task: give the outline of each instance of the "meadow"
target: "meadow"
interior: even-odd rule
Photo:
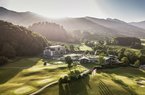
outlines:
[[[141,70],[135,68],[129,67],[119,67],[121,68],[107,69],[99,71],[94,75],[90,75],[89,82],[90,83],[85,82],[85,79],[83,79],[76,81],[72,82],[73,86],[71,86],[70,90],[72,90],[71,93],[67,94],[63,94],[66,95],[145,95],[144,88],[145,90],[145,87],[143,87],[138,84],[137,85],[137,80],[145,80],[145,72]],[[40,93],[37,95],[60,95],[60,87],[59,85],[56,85],[49,87],[44,90]],[[86,89],[86,91],[83,90]],[[84,87],[81,86],[83,85]]]
[[[59,78],[64,76],[68,74],[69,72],[69,71],[66,64],[55,64],[55,62],[48,61],[48,65],[46,66],[43,65],[44,61],[45,60],[37,57],[33,57],[35,58],[21,58],[14,62],[8,64],[0,68],[0,78],[1,76],[0,83],[0,93],[4,95],[27,95],[32,93],[38,90],[44,86],[50,83],[58,80]],[[81,66],[78,66],[78,68],[76,67],[75,69],[81,70],[85,70],[86,69]]]

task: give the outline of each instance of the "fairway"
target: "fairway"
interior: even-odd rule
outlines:
[[[26,59],[21,59],[16,61],[16,62],[8,64],[9,65],[0,68],[1,83],[0,86],[0,93],[2,93],[4,95],[27,95],[38,90],[44,86],[52,82],[56,81],[61,77],[67,74],[68,74],[69,70],[67,69],[67,65],[63,63],[64,64],[52,64],[54,63],[50,61],[51,64],[47,65],[49,66],[43,66],[44,60],[40,58],[24,58]],[[84,70],[86,69],[78,65],[78,69],[76,66],[76,69],[80,70]]]
[[[69,93],[71,94],[63,94],[66,95],[117,95],[115,94],[119,92],[123,94],[116,94],[119,95],[129,95],[129,93],[124,89],[120,86],[116,84],[111,80],[104,77],[100,77],[100,75],[98,74],[94,76],[90,76],[89,84],[86,83],[84,79],[79,80],[71,83],[72,84],[67,84],[72,86],[70,87],[72,88],[69,88],[71,92]],[[49,87],[37,95],[60,95],[62,94],[59,94],[60,86],[58,85],[50,87]]]
[[[97,73],[91,74],[89,77],[80,79],[69,83],[66,83],[62,85],[57,84],[50,86],[47,87],[38,93],[37,95],[61,95],[59,91],[63,91],[65,93],[62,95],[145,95],[144,91],[145,87],[141,85],[138,84],[138,82],[143,81],[144,83],[145,77],[145,71],[139,70],[138,68],[126,67],[120,67],[118,68],[107,69],[99,70],[98,69]],[[30,94],[55,81],[58,81],[59,78],[64,76],[70,73],[70,72],[67,67],[67,65],[62,62],[60,63],[62,64],[55,64],[61,62],[57,61],[52,61],[47,60],[49,64],[45,67],[43,64],[45,60],[37,57],[33,57],[35,58],[21,58],[0,68],[0,78],[1,76],[0,85],[0,93],[2,93],[2,95],[28,95]],[[87,69],[93,68],[95,65],[91,64],[88,64],[84,65],[78,65],[77,67],[73,68],[72,69],[72,70],[76,70],[83,71]]]
[[[138,69],[129,67],[125,67],[125,68],[105,69],[107,70],[100,71],[94,75],[90,75],[89,83],[90,87],[85,81],[85,79],[83,79],[70,83],[72,84],[64,84],[68,86],[71,92],[68,94],[63,94],[66,95],[145,95],[144,88],[145,90],[145,87],[139,87],[141,86],[137,85],[136,80],[142,78],[140,79],[145,79],[145,73]],[[60,91],[61,86],[57,85],[53,86],[51,86],[47,88],[37,95],[61,95],[59,91]],[[124,83],[119,82],[117,81],[121,81]],[[84,89],[86,89],[85,93],[84,90]],[[66,87],[64,86],[63,86],[64,88]],[[83,88],[82,86],[83,84]],[[125,72],[127,73],[124,73]]]
[[[87,46],[83,43],[82,43],[79,48],[81,51],[93,51],[93,49],[91,47]]]

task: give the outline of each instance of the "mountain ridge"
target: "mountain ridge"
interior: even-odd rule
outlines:
[[[145,29],[145,21],[141,21],[139,22],[131,22],[130,24],[135,26],[138,27]]]
[[[2,7],[0,7],[0,14],[0,18],[1,20],[5,20],[9,22],[11,22],[15,24],[22,25],[26,27],[27,27],[33,24],[33,23],[42,22],[52,22],[58,24],[62,26],[68,31],[77,31],[75,30],[85,31],[99,35],[101,35],[105,37],[109,37],[124,36],[135,37],[144,38],[145,36],[145,29],[142,28],[138,26],[133,25],[130,23],[125,22],[118,19],[106,18],[108,19],[101,19],[93,17],[86,17],[72,18],[54,19],[46,18],[31,12],[18,12],[12,11]]]

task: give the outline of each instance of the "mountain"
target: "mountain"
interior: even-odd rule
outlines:
[[[46,37],[48,40],[55,41],[67,42],[71,42],[72,40],[71,34],[70,36],[65,29],[64,30],[63,26],[61,26],[55,23],[43,22],[37,22],[39,23],[35,23],[27,28],[30,30],[38,33],[39,33]]]
[[[47,40],[41,36],[21,26],[14,25],[10,23],[6,22],[0,20],[0,56],[4,56],[10,58],[17,56],[27,56],[36,55],[42,53],[42,51],[47,44]]]
[[[119,34],[117,34],[115,30],[105,27],[99,24],[93,22],[83,17],[81,18],[68,18],[53,20],[51,21],[57,23],[63,26],[66,30],[70,31],[74,31],[78,30],[92,33],[104,36],[112,37],[113,36],[119,36]]]
[[[91,17],[87,17],[85,18],[93,22],[101,25],[108,28],[115,30],[117,34],[119,34],[132,37],[145,37],[145,30],[141,28],[137,27],[123,21],[116,19],[106,18],[108,19],[100,19]]]
[[[131,22],[130,24],[134,25],[135,26],[139,27],[143,29],[145,29],[145,21],[140,21],[142,22]]]
[[[112,18],[105,19],[101,19],[90,17],[71,18],[55,19],[46,18],[30,12],[17,12],[6,9],[2,7],[0,7],[0,19],[5,20],[11,22],[15,24],[26,26],[28,27],[34,23],[48,21],[46,22],[50,22],[58,24],[61,26],[63,26],[66,31],[68,31],[69,34],[73,33],[74,36],[78,36],[76,32],[73,31],[78,31],[87,33],[87,32],[91,34],[93,37],[93,38],[100,37],[113,37],[124,36],[135,37],[144,38],[145,36],[145,29],[142,29],[144,28],[140,26],[136,26],[117,19],[110,19]],[[83,35],[80,35],[80,39],[82,37]]]
[[[144,38],[145,36],[145,30],[136,26],[134,26],[130,24],[120,20],[116,19],[110,19],[112,18],[105,19],[101,19],[90,17],[84,17],[80,18],[70,18],[57,20],[53,21],[63,26],[68,30],[72,30],[70,31],[77,30],[81,30],[95,33],[96,34],[109,37],[110,36],[114,37],[115,36],[122,36],[137,37]]]
[[[46,21],[47,18],[43,17],[31,12],[18,12],[12,11],[2,7],[0,7],[0,20],[2,20],[14,23],[15,24],[24,26],[28,26],[34,23],[42,21]]]

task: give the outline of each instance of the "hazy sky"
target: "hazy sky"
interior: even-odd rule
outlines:
[[[62,17],[76,17],[87,16],[91,16],[99,18],[115,18],[126,21],[130,22],[131,21],[138,21],[145,20],[145,0],[0,0],[0,6],[2,6],[9,9],[17,11],[29,11],[34,12],[47,17],[59,18]]]

